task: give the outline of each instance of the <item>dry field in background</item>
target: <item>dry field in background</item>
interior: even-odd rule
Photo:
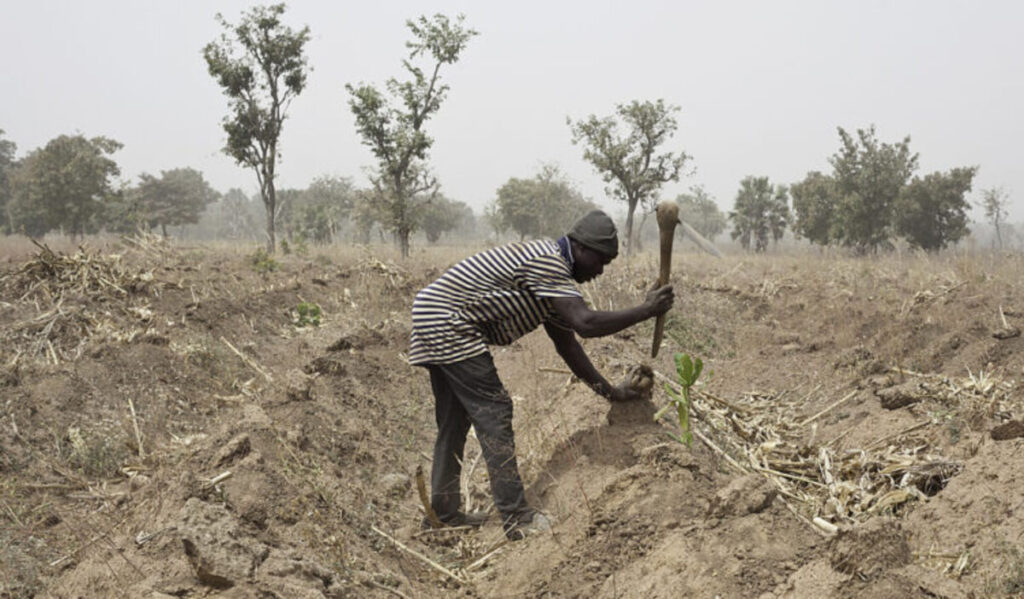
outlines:
[[[414,472],[428,467],[434,428],[428,377],[404,363],[412,296],[471,247],[426,247],[402,263],[390,247],[331,247],[267,259],[250,246],[168,242],[148,237],[91,240],[82,248],[65,240],[47,240],[50,254],[19,238],[0,239],[0,527],[0,597],[448,597],[1018,597],[1024,590],[1020,485],[1024,482],[1021,397],[1024,259],[1015,255],[907,254],[859,258],[813,252],[715,258],[680,250],[673,261],[676,296],[659,359],[649,360],[650,323],[584,344],[596,365],[612,379],[645,361],[671,386],[676,351],[701,357],[707,366],[693,401],[694,445],[689,449],[669,438],[676,425],[650,417],[667,399],[660,389],[652,402],[611,407],[569,376],[542,331],[494,352],[499,372],[515,400],[519,460],[532,500],[556,518],[555,534],[506,545],[496,520],[479,531],[423,532]],[[618,260],[584,290],[588,302],[602,310],[639,303],[657,273],[653,254]],[[472,439],[466,457],[465,498],[476,508],[490,507],[486,473]],[[302,304],[322,308],[319,327],[299,316]]]

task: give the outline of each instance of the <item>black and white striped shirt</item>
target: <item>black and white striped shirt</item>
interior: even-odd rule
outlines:
[[[486,344],[507,345],[546,322],[568,330],[568,325],[558,317],[551,306],[550,297],[582,297],[573,279],[569,260],[562,253],[557,242],[549,240],[534,240],[486,250],[460,261],[417,294],[412,307],[412,327],[409,362],[414,365],[453,363],[487,353]]]

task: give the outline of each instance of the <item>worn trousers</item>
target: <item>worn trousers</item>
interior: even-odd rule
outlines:
[[[435,403],[435,413],[438,431],[434,449],[431,479],[432,491],[431,504],[441,521],[454,518],[461,508],[460,480],[465,443],[470,425],[474,427],[487,466],[494,503],[506,524],[521,520],[527,520],[532,512],[526,503],[523,484],[517,466],[514,437],[512,425],[513,403],[499,378],[490,353],[453,363],[428,366]]]

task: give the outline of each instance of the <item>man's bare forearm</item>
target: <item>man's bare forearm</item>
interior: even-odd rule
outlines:
[[[583,338],[607,336],[616,333],[647,319],[654,315],[649,306],[642,304],[631,308],[613,311],[589,311],[582,316],[577,325],[576,332]]]

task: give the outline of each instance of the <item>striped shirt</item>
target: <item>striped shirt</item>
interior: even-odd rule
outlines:
[[[447,364],[486,354],[486,345],[507,345],[546,322],[564,329],[570,328],[552,309],[550,298],[563,297],[582,297],[572,277],[569,257],[564,256],[557,241],[535,240],[490,249],[466,258],[453,266],[417,294],[412,306],[412,328],[409,361],[412,365]]]

